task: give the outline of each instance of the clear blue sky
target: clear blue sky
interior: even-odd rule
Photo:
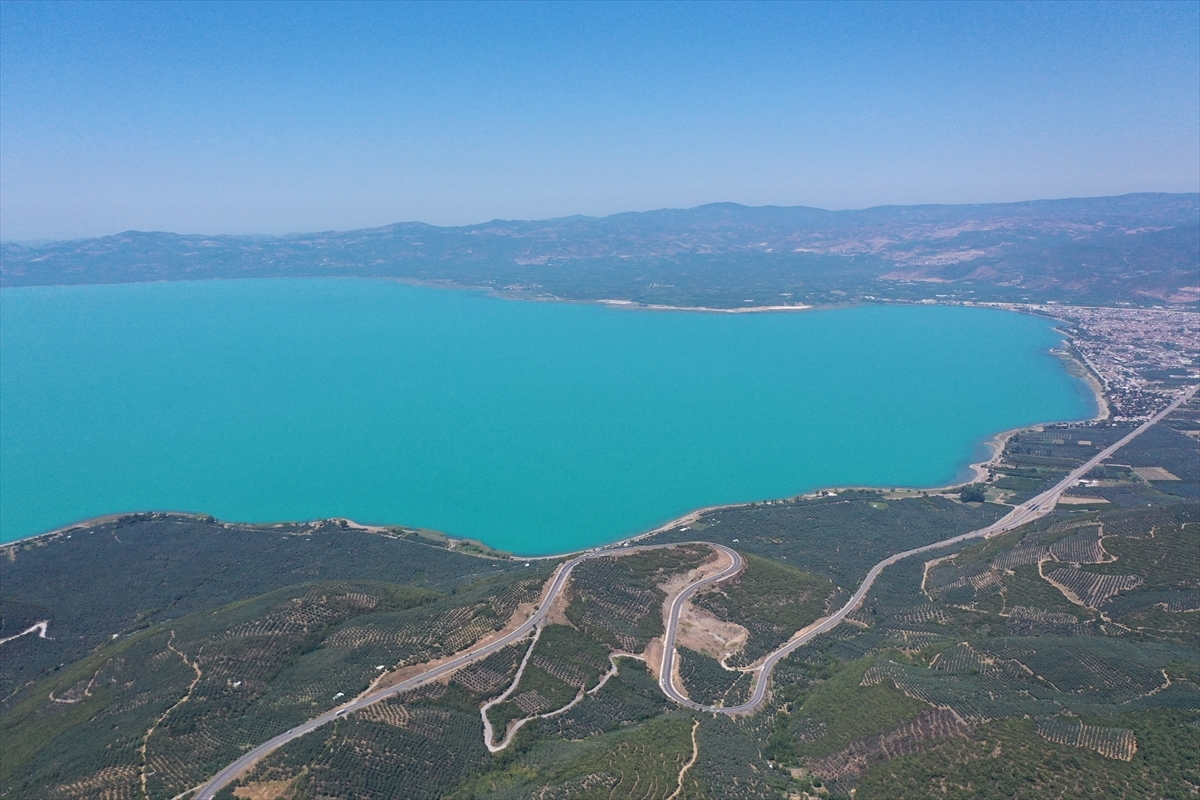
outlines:
[[[1200,3],[670,4],[516,4],[28,3],[6,1],[0,4],[0,236],[7,240],[80,237],[131,229],[218,233],[273,233],[364,227],[408,219],[447,224],[689,206],[715,201],[849,208],[884,204],[977,202],[1151,191],[1196,191],[1200,182]]]

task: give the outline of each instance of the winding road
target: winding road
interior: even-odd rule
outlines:
[[[659,683],[665,694],[678,704],[700,711],[734,715],[755,712],[765,701],[771,672],[778,662],[814,638],[834,628],[860,604],[881,572],[901,559],[975,539],[1005,532],[1049,514],[1063,493],[1096,466],[1196,394],[1200,386],[1193,386],[1159,413],[1067,475],[1052,488],[1018,506],[992,525],[938,542],[895,554],[875,564],[851,599],[836,612],[812,624],[765,658],[754,670],[756,677],[750,699],[742,705],[721,707],[696,704],[675,687],[673,677],[676,655],[675,645],[680,617],[687,601],[699,591],[736,575],[745,564],[741,554],[723,545],[701,542],[727,555],[732,563],[720,572],[691,583],[673,599],[667,615]],[[621,555],[675,544],[613,546],[589,550],[564,562],[557,570],[534,613],[526,621],[505,636],[467,652],[393,686],[365,694],[273,738],[245,753],[201,787],[194,800],[211,800],[222,789],[263,758],[284,745],[343,716],[444,677],[528,636],[545,618],[554,601],[566,586],[572,571],[579,563],[595,558]]]
[[[968,540],[1001,534],[1049,514],[1063,493],[1098,465],[1195,395],[1200,385],[1188,389],[1170,404],[1125,436],[1100,452],[1071,472],[1052,488],[1019,505],[998,521],[986,527],[944,540],[895,554],[874,565],[849,601],[834,613],[810,625],[764,659],[761,665],[753,670],[756,676],[751,696],[746,703],[734,706],[711,706],[695,703],[675,687],[673,677],[674,661],[676,657],[674,644],[682,611],[687,600],[703,587],[725,578],[720,576],[692,585],[678,595],[669,612],[660,680],[661,689],[676,703],[696,710],[732,715],[749,713],[758,709],[765,701],[771,672],[777,663],[795,650],[841,623],[844,618],[859,606],[882,571],[904,558],[955,545]]]
[[[619,545],[592,549],[570,559],[562,564],[554,574],[535,612],[522,624],[499,639],[466,652],[413,677],[387,688],[371,691],[283,733],[252,749],[226,767],[199,790],[193,800],[210,800],[225,786],[235,780],[258,761],[289,742],[315,730],[345,715],[440,679],[527,637],[541,625],[554,601],[566,586],[572,571],[579,564],[590,559],[624,555],[644,550],[678,546],[674,543],[659,545]],[[734,554],[740,563],[741,558],[734,551],[714,545],[724,551]],[[728,577],[725,570],[721,575]]]

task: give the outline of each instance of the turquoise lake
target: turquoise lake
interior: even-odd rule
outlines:
[[[472,292],[416,287],[387,281],[314,279],[19,288],[0,290],[0,541],[10,541],[97,515],[138,510],[187,510],[233,521],[304,520],[332,516],[437,529],[523,554],[545,554],[598,545],[646,530],[700,506],[787,496],[837,485],[932,486],[947,484],[981,455],[981,442],[999,431],[1036,422],[1088,419],[1096,410],[1090,391],[1048,351],[1062,340],[1048,320],[996,310],[937,306],[869,306],[800,312],[741,314],[636,311],[581,304],[516,302]]]

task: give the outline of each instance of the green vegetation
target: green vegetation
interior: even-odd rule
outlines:
[[[565,714],[546,720],[540,720],[528,729],[535,736],[538,731],[568,740],[578,740],[636,725],[658,717],[677,708],[664,695],[653,676],[643,662],[627,658],[619,658],[619,674],[607,682],[599,693],[588,696],[578,705]]]
[[[800,788],[786,773],[771,769],[763,757],[757,731],[751,723],[736,721],[723,716],[703,719],[696,733],[700,758],[690,774],[696,783],[694,792],[689,784],[684,784],[688,789],[686,798],[710,797],[714,800],[762,800],[787,796],[786,792]]]
[[[294,798],[349,797],[403,797],[418,800],[436,800],[474,768],[486,762],[487,752],[483,745],[479,716],[432,705],[416,708],[390,703],[372,715],[353,715],[282,747],[255,770],[251,783],[285,781]]]
[[[1147,431],[1115,454],[1113,461],[1133,467],[1162,467],[1181,480],[1157,482],[1156,486],[1168,489],[1177,482],[1183,488],[1200,480],[1200,440],[1174,429],[1169,425],[1159,425]],[[1197,497],[1190,490],[1184,496]]]
[[[985,502],[986,498],[984,492],[984,487],[979,484],[971,484],[961,488],[959,494],[962,502],[976,502],[980,503]]]
[[[734,705],[746,699],[750,685],[750,677],[743,673],[726,670],[717,660],[705,654],[680,646],[678,650],[680,679],[687,694],[693,701],[707,705]]]
[[[694,604],[711,612],[720,619],[737,623],[747,628],[750,634],[743,649],[728,660],[731,666],[749,665],[787,640],[797,631],[812,623],[823,614],[833,587],[829,580],[759,556],[748,555],[745,569],[735,579],[718,584],[711,590],[693,597]]]
[[[44,780],[13,780],[35,761],[47,772],[47,766],[74,776],[126,773],[136,768],[136,749],[148,724],[130,724],[132,719],[153,720],[178,700],[177,685],[186,685],[190,671],[181,661],[158,658],[160,669],[147,673],[125,705],[138,708],[124,708],[117,703],[124,698],[117,681],[126,676],[126,666],[153,662],[165,649],[170,633],[156,632],[118,643],[102,655],[95,656],[68,668],[39,686],[40,693],[6,711],[0,730],[0,784],[11,791],[15,784],[25,794],[32,794]],[[104,741],[94,742],[92,734],[103,729]],[[122,734],[117,728],[125,721],[127,730]]]
[[[1027,529],[1021,528],[995,537],[981,540],[967,546],[957,551],[954,563],[961,568],[965,568],[971,565],[990,563],[995,556],[1018,545],[1028,533]]]
[[[666,594],[657,586],[672,576],[695,568],[712,556],[711,549],[701,546],[682,547],[642,551],[629,556],[597,559],[580,564],[572,574],[570,601],[566,616],[575,627],[616,650],[632,653],[641,653],[652,638],[663,634],[662,604]]]
[[[379,581],[394,584],[411,584],[447,593],[489,576],[535,570],[545,576],[554,564],[525,568],[521,562],[486,560],[399,538],[343,527],[335,523],[261,526],[228,525],[181,515],[140,514],[0,548],[0,638],[19,631],[31,617],[50,620],[49,639],[39,641],[36,647],[19,640],[20,657],[8,658],[0,677],[0,700],[10,703],[14,695],[62,665],[75,662],[116,635],[124,635],[198,611],[215,608],[292,585],[321,580]]]
[[[1103,448],[1128,432],[1128,427],[1120,426],[1088,428],[1084,440],[1079,431],[1068,426],[1049,425],[1038,431],[1023,431],[1009,437],[998,465],[993,469],[991,486],[1011,493],[1010,502],[1022,502],[1048,488],[1059,480],[1073,468],[1083,463]],[[1079,444],[1082,440],[1090,444]]]
[[[1141,590],[1162,589],[1200,590],[1200,574],[1195,569],[1195,555],[1200,549],[1200,522],[1169,524],[1155,525],[1153,538],[1135,540],[1122,537],[1112,537],[1104,540],[1104,549],[1117,559],[1109,563],[1084,566],[1086,571],[1098,574],[1135,574],[1143,578]]]
[[[680,771],[692,756],[692,718],[671,713],[631,730],[601,735],[582,742],[530,750],[475,777],[452,796],[461,800],[527,796],[536,788],[541,797],[606,800],[617,797],[662,800],[676,791]],[[695,785],[689,780],[684,787]]]
[[[0,788],[26,795],[65,791],[74,784],[105,786],[145,774],[151,797],[171,797],[205,779],[246,749],[361,692],[379,673],[377,667],[426,661],[464,647],[503,624],[495,608],[512,607],[521,596],[536,597],[541,583],[519,574],[517,582],[490,580],[448,596],[425,588],[373,582],[320,582],[287,588],[147,628],[112,642],[78,663],[44,679],[7,704],[0,731]]]
[[[797,756],[817,757],[834,752],[856,740],[882,732],[915,718],[927,705],[883,684],[862,687],[863,674],[874,660],[866,659],[841,666],[833,677],[820,683],[813,688],[798,710],[793,712],[789,727],[799,740],[806,731],[821,730],[823,734],[811,742],[799,742],[793,752]]]
[[[1200,615],[1193,613],[1177,613],[1169,611],[1161,605],[1155,605],[1145,610],[1132,612],[1120,617],[1120,624],[1127,626],[1134,632],[1155,640],[1176,642],[1190,645],[1200,640]]]
[[[516,689],[509,699],[489,709],[489,717],[500,739],[511,721],[525,717],[552,711],[566,706],[582,691],[595,685],[609,666],[607,647],[566,625],[547,625],[535,647],[529,663]]]
[[[759,738],[769,758],[807,770],[807,777],[839,797],[856,788],[858,797],[1104,797],[1191,796],[1199,782],[1195,740],[1200,711],[1200,628],[1191,609],[1200,605],[1195,575],[1200,574],[1200,507],[1179,504],[1082,512],[1069,505],[1047,518],[1006,535],[945,552],[953,557],[927,569],[917,559],[892,566],[880,577],[854,621],[794,653],[776,672],[773,707]],[[1080,563],[1079,572],[1099,576],[1136,576],[1140,585],[1104,599],[1100,607],[1117,625],[1074,603],[1039,573],[1038,561],[1047,574]],[[1033,480],[1029,453],[1005,461],[1026,461],[1021,478]],[[1087,436],[1100,446],[1121,431],[1095,434]],[[1053,732],[1079,730],[1086,729],[1074,739]],[[1023,447],[1062,445],[1025,441]]]
[[[584,562],[572,581],[565,621],[545,627],[517,688],[488,714],[496,727],[576,703],[559,715],[531,720],[501,754],[487,753],[479,708],[510,685],[530,642],[518,642],[452,676],[337,720],[266,758],[242,783],[295,800],[389,796],[474,799],[669,797],[697,746],[680,797],[719,800],[779,800],[805,792],[841,798],[1006,797],[1191,797],[1200,782],[1200,507],[1177,493],[1175,501],[1087,510],[1070,505],[1010,533],[891,565],[844,624],[800,648],[776,667],[767,708],[742,719],[685,712],[666,699],[646,664],[626,655],[599,690],[615,650],[639,652],[661,631],[661,582],[701,564],[712,552],[698,545]],[[186,517],[142,516],[15,548],[1,565],[0,629],[7,635],[49,618],[51,639],[26,636],[4,644],[6,698],[0,706],[0,797],[138,797],[144,773],[149,798],[170,798],[194,786],[249,748],[363,690],[379,673],[378,667],[416,664],[457,650],[501,627],[521,603],[535,603],[554,563],[530,566],[464,555],[408,529],[372,534],[336,526],[231,527]],[[690,527],[652,537],[655,544],[693,536],[730,545],[748,554],[744,574],[696,598],[696,604],[751,631],[743,662],[768,651],[831,606],[883,555],[984,525],[1004,512],[997,504],[843,491],[840,495],[714,511]],[[1065,428],[1020,434],[995,481],[1043,481],[1126,429],[1088,428],[1086,447]],[[683,686],[698,702],[731,704],[745,698],[750,680],[703,654],[679,648]],[[1166,494],[1127,470],[1106,468],[1122,491]],[[88,566],[83,552],[113,589],[104,596],[73,573]],[[223,549],[274,566],[273,572],[248,570]],[[194,575],[177,553],[193,551],[207,575]],[[363,541],[371,564],[340,545]],[[130,540],[149,557],[137,570]],[[1166,464],[1151,447],[1141,463]]]
[[[1004,589],[1003,593],[1006,608],[1017,606],[1028,608],[1035,608],[1082,618],[1091,616],[1085,609],[1073,604],[1056,588],[1039,575],[1037,565],[1022,565],[1013,568],[1013,574],[1002,579]]]
[[[950,739],[923,754],[899,758],[869,769],[858,786],[857,798],[897,800],[932,796],[984,800],[1004,798],[1159,798],[1193,796],[1200,781],[1200,733],[1193,714],[1164,710],[1121,717],[1121,723],[1134,729],[1139,749],[1130,762],[1111,759],[1086,749],[1055,744],[1038,735],[1035,721],[1026,719],[997,721],[981,727],[971,740]]]
[[[915,497],[888,501],[885,508],[876,508],[884,496],[874,491],[846,491],[833,496],[722,509],[706,514],[687,531],[676,529],[649,538],[648,544],[703,539],[831,579],[839,587],[856,586],[875,563],[896,551],[926,544],[988,525],[1004,514],[1006,509],[994,504],[966,505],[941,497]]]

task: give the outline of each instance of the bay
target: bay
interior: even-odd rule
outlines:
[[[98,515],[139,510],[184,510],[255,523],[343,516],[358,522],[428,527],[523,554],[546,554],[594,546],[640,532],[701,506],[782,497],[827,486],[938,486],[959,477],[988,436],[1032,423],[1085,419],[1095,413],[1095,399],[1049,350],[1062,340],[1048,320],[994,309],[879,305],[779,313],[730,314],[642,311],[583,304],[518,302],[475,293],[369,280],[282,279],[0,289],[0,541],[9,541]]]

